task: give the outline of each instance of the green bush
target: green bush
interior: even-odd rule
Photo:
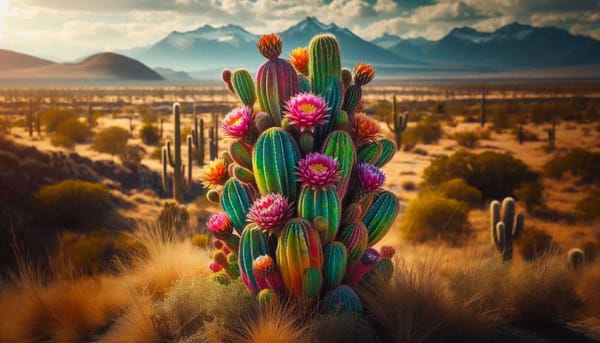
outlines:
[[[155,126],[151,124],[145,124],[141,129],[139,134],[141,139],[144,144],[149,145],[156,145],[160,140],[160,134],[159,129]]]
[[[575,210],[577,215],[581,218],[587,220],[591,220],[600,219],[600,189],[594,189],[585,197],[576,204]]]
[[[71,148],[77,143],[83,143],[87,141],[90,136],[91,132],[88,126],[75,118],[70,118],[60,124],[57,128],[54,134],[51,139],[51,143],[56,146],[62,146],[67,148]]]
[[[49,108],[41,113],[41,122],[45,127],[47,132],[54,132],[59,128],[60,124],[70,119],[78,119],[78,114],[72,110],[55,108]]]
[[[468,205],[460,201],[450,199],[434,193],[426,193],[410,201],[408,206],[400,222],[400,228],[405,238],[420,241],[437,238],[447,239],[451,240],[468,230]]]
[[[429,115],[422,118],[415,127],[408,128],[402,135],[402,140],[405,150],[411,150],[417,143],[430,144],[434,144],[438,142],[443,133],[442,127],[434,116]]]
[[[550,235],[545,232],[534,227],[525,227],[521,236],[516,242],[517,248],[518,248],[523,259],[527,261],[532,261],[540,258],[559,248]]]
[[[126,148],[129,137],[129,131],[125,129],[118,127],[113,126],[104,129],[96,134],[92,148],[97,151],[114,155],[118,155],[120,153]]]
[[[453,135],[459,145],[468,148],[472,149],[476,147],[480,138],[480,134],[476,131],[464,131],[460,132],[457,132]]]
[[[424,171],[423,178],[426,186],[434,187],[446,181],[456,178],[462,178],[470,185],[478,189],[485,198],[496,199],[501,199],[507,196],[512,196],[514,191],[523,183],[536,180],[537,176],[524,162],[507,153],[500,153],[488,151],[477,154],[461,150],[450,156],[442,156],[434,159]]]
[[[103,185],[79,180],[66,180],[56,184],[41,187],[33,196],[36,213],[41,221],[46,224],[76,228],[93,224],[100,220],[103,216],[110,208],[109,202],[110,194]]]
[[[600,153],[590,151],[580,148],[574,148],[564,155],[560,155],[555,157],[544,165],[544,174],[553,178],[560,178],[564,173],[569,172],[576,176],[580,177],[583,182],[590,183],[600,184]]]
[[[460,178],[456,178],[451,180],[443,182],[436,189],[439,193],[448,198],[464,202],[472,206],[480,205],[482,201],[482,194],[477,188],[473,187],[466,182]]]
[[[514,194],[518,201],[525,203],[527,210],[531,212],[535,207],[543,204],[543,193],[544,187],[543,183],[538,180],[527,182],[523,183],[519,188],[515,190]]]

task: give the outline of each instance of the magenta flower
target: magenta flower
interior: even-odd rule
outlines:
[[[363,255],[360,260],[364,265],[373,265],[379,262],[381,256],[379,252],[378,251],[372,248],[368,248]]]
[[[233,227],[229,216],[224,212],[214,214],[208,219],[207,224],[208,230],[217,238],[221,240],[226,240],[232,235]]]
[[[233,110],[227,114],[224,118],[222,123],[222,127],[227,135],[234,138],[244,138],[247,134],[252,124],[252,110],[248,107],[241,107]]]
[[[361,188],[367,191],[374,191],[380,187],[383,183],[385,179],[385,175],[382,170],[375,166],[371,164],[365,163],[360,163],[357,167],[359,183]]]
[[[314,189],[321,188],[334,184],[338,180],[339,176],[338,172],[339,168],[338,162],[333,158],[321,153],[308,153],[306,157],[300,160],[297,169],[298,180],[303,183],[310,186]]]
[[[300,127],[301,131],[309,129],[312,133],[317,125],[326,123],[327,121],[326,115],[328,110],[327,104],[324,98],[319,95],[315,95],[310,93],[301,93],[289,99],[286,104],[284,113],[291,123]]]
[[[250,208],[247,217],[249,221],[254,223],[264,230],[272,229],[282,224],[285,220],[291,216],[292,212],[292,208],[288,202],[286,197],[277,193],[271,193],[256,200]]]

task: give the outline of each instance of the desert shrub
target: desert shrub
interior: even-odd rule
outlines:
[[[107,189],[101,184],[77,180],[66,180],[56,184],[41,187],[33,196],[36,213],[44,223],[58,225],[62,225],[73,228],[76,228],[83,225],[95,223],[100,220],[110,207],[109,202],[110,195]]]
[[[471,186],[462,179],[460,178],[456,178],[451,180],[441,183],[436,189],[439,193],[448,198],[453,199],[464,202],[470,205],[475,206],[481,203],[482,199],[482,195],[480,191],[476,188]]]
[[[514,192],[514,194],[518,200],[525,203],[527,210],[531,212],[535,207],[543,204],[543,195],[544,187],[543,183],[538,180],[534,180],[536,181],[526,182],[520,185]]]
[[[402,184],[402,188],[407,191],[412,191],[416,190],[417,186],[416,185],[413,181],[404,181]]]
[[[567,153],[562,155],[558,155],[544,165],[544,172],[547,176],[555,178],[560,178],[564,173],[569,172],[574,175],[581,178],[582,182],[600,184],[600,153],[596,152],[592,152],[581,148],[574,148]]]
[[[41,113],[41,122],[45,127],[47,132],[55,132],[60,124],[70,119],[78,119],[78,114],[72,110],[55,108],[49,108]]]
[[[160,140],[160,134],[159,129],[155,126],[151,124],[145,124],[141,129],[139,133],[140,137],[140,138],[144,144],[149,145],[156,145]]]
[[[78,273],[93,274],[99,272],[106,272],[111,270],[111,260],[118,256],[123,257],[135,247],[125,234],[113,232],[105,228],[103,228],[84,235],[78,235],[66,233],[61,236],[57,250],[52,258],[53,270],[59,270],[62,268]]]
[[[125,129],[118,127],[109,127],[102,130],[96,134],[92,148],[97,151],[114,155],[117,155],[126,148],[129,137],[129,131]]]
[[[521,127],[524,142],[529,142],[538,141],[539,139],[537,135],[533,132],[523,127],[522,129]],[[517,140],[519,139],[519,131],[520,129],[521,128],[517,127],[512,130],[512,133]]]
[[[157,224],[160,230],[169,235],[180,236],[178,237],[185,236],[191,231],[190,220],[190,216],[185,206],[172,202],[165,202],[159,214]]]
[[[437,194],[429,193],[425,193],[410,201],[406,210],[400,222],[400,228],[406,238],[411,240],[424,241],[431,239],[440,238],[448,240],[453,240],[468,230],[468,205],[460,201],[449,199]]]
[[[402,139],[406,151],[412,149],[417,143],[430,144],[436,144],[441,137],[443,133],[442,127],[434,116],[429,115],[422,118],[415,127],[408,128],[403,134]]]
[[[558,249],[558,245],[554,241],[550,235],[544,231],[533,227],[525,227],[520,238],[516,241],[516,245],[523,259],[527,261],[533,261],[551,253],[553,250]]]
[[[77,143],[82,143],[87,141],[90,137],[91,132],[88,126],[75,118],[70,118],[61,123],[60,123],[51,139],[51,142],[53,145],[66,147],[71,148]]]
[[[137,107],[137,111],[140,117],[142,122],[146,124],[150,124],[155,122],[159,119],[159,114],[153,109],[147,105],[143,104],[144,105],[138,105]]]
[[[511,119],[508,113],[502,108],[493,108],[491,111],[490,118],[492,125],[493,129],[497,132],[510,128],[512,126]]]
[[[119,153],[119,157],[121,161],[121,163],[132,171],[136,173],[141,164],[141,162],[145,154],[145,150],[142,146],[136,145],[127,145],[125,149]]]
[[[476,147],[480,138],[479,132],[475,131],[461,131],[463,132],[458,132],[454,134],[454,137],[459,145],[468,148],[472,149]]]
[[[593,190],[585,197],[578,202],[575,207],[576,214],[581,218],[587,220],[594,220],[600,218],[600,188],[598,188]]]
[[[194,235],[191,240],[192,245],[193,245],[200,248],[206,248],[210,245],[211,239],[210,235],[202,233],[201,233]]]
[[[564,255],[552,255],[548,254],[530,263],[522,264],[513,271],[509,290],[505,294],[506,300],[504,304],[504,310],[506,318],[517,322],[535,323],[564,322],[575,319],[578,310],[581,306],[581,299],[576,293],[574,275],[570,271]]]
[[[162,159],[162,147],[158,147],[154,149],[153,149],[150,154],[149,157],[151,159],[161,161]]]
[[[424,171],[423,178],[426,185],[434,187],[446,181],[456,178],[462,178],[469,184],[479,190],[485,198],[498,199],[513,195],[514,190],[518,188],[522,183],[534,181],[537,177],[524,162],[507,153],[500,153],[488,151],[476,154],[461,150],[450,156],[444,156],[436,158]]]

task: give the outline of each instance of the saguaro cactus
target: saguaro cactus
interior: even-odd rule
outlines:
[[[584,251],[578,248],[573,248],[568,251],[568,258],[569,264],[572,269],[576,270],[582,267],[585,261],[585,255]]]
[[[32,101],[30,98],[28,101],[28,106],[26,112],[26,125],[30,138],[33,134],[34,121],[33,114],[33,108]]]
[[[485,89],[482,89],[481,93],[480,108],[480,121],[481,127],[484,127],[486,122],[486,93]]]
[[[513,241],[519,239],[523,231],[524,225],[524,216],[521,212],[515,216],[516,201],[512,198],[508,197],[502,201],[501,205],[499,201],[495,200],[490,204],[490,216],[492,241],[498,250],[502,255],[504,261],[511,261],[513,254]]]
[[[188,153],[187,160],[187,179],[186,176],[186,165],[182,162],[181,145],[180,116],[180,106],[178,102],[173,105],[174,129],[174,146],[172,151],[171,146],[171,142],[167,141],[162,151],[162,180],[164,192],[169,192],[167,167],[169,166],[173,169],[172,188],[173,198],[178,202],[183,202],[185,193],[191,188],[192,182],[192,137],[188,135],[187,140]]]
[[[399,114],[397,110],[397,106],[396,95],[393,96],[392,113],[392,118],[391,122],[386,120],[386,124],[390,131],[394,133],[396,149],[400,149],[402,140],[402,133],[406,130],[408,121],[408,112],[404,112],[403,114]]]
[[[191,131],[192,138],[192,142],[194,147],[194,156],[196,157],[196,161],[199,166],[204,166],[205,144],[204,120],[202,119],[198,120],[198,116],[194,115],[194,127]],[[161,119],[161,133],[162,131],[162,117]]]

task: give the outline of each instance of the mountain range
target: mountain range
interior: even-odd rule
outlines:
[[[340,43],[344,66],[349,67],[360,61],[371,63],[383,79],[401,75],[405,77],[424,75],[428,78],[453,78],[462,75],[483,75],[476,78],[493,77],[493,72],[511,76],[515,72],[537,70],[536,76],[548,72],[552,77],[552,68],[560,68],[563,76],[566,71],[578,71],[572,75],[587,75],[592,78],[600,78],[600,42],[590,37],[572,34],[564,30],[553,27],[536,27],[515,23],[504,26],[492,32],[482,32],[469,27],[456,28],[440,39],[434,41],[421,38],[402,38],[388,33],[371,41],[365,40],[346,28],[332,24],[325,24],[312,17],[308,17],[280,33],[283,41],[282,58],[288,57],[290,51],[300,46],[306,46],[313,36],[320,33],[330,33],[336,36]],[[70,79],[137,80],[158,80],[165,79],[176,82],[192,82],[196,80],[217,80],[223,68],[233,69],[240,67],[255,70],[264,60],[255,47],[258,36],[235,24],[218,27],[203,25],[194,30],[185,32],[174,31],[155,43],[144,47],[135,47],[117,54],[109,53],[96,54],[76,63],[59,63],[0,49],[0,80],[41,78],[50,79],[59,79],[67,75]],[[594,72],[585,74],[579,71],[588,69]]]

